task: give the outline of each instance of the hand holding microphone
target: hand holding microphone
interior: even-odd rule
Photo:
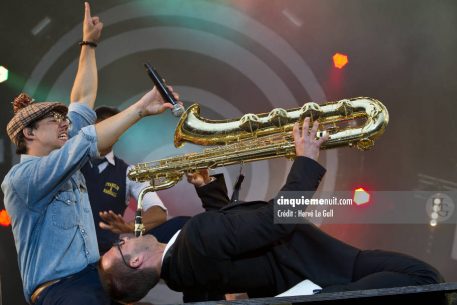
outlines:
[[[172,112],[174,116],[179,117],[184,113],[184,107],[175,99],[173,95],[164,83],[162,78],[157,72],[149,63],[145,63],[144,65],[146,69],[148,74],[152,80],[155,86],[165,101],[173,105],[173,107]]]

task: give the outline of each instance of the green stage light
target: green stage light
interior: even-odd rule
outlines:
[[[0,67],[0,83],[5,82],[8,78],[8,71],[5,67],[1,66]]]

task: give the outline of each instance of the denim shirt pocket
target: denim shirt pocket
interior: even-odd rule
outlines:
[[[54,199],[51,205],[51,211],[52,221],[53,225],[59,228],[64,229],[70,229],[78,225],[77,218],[77,208],[76,195],[73,190],[71,186],[69,188],[65,188],[55,195]]]
[[[88,190],[87,188],[85,179],[81,172],[76,173],[76,184],[78,185],[80,197],[81,198],[80,203],[82,206],[84,212],[92,214],[92,212],[91,207],[89,203]]]

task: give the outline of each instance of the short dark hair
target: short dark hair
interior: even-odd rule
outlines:
[[[28,150],[23,132],[19,132],[16,139],[17,139],[16,154],[20,155],[23,154],[27,154]],[[23,129],[28,128],[32,128],[32,129],[36,128],[36,124],[41,118],[38,119],[32,122],[26,127]]]
[[[104,288],[109,294],[111,298],[119,302],[128,303],[136,302],[142,299],[148,292],[151,289],[157,284],[160,279],[158,272],[152,268],[136,269],[129,268],[123,263],[121,259],[117,259],[110,267],[106,269],[102,268],[101,262],[99,268]],[[130,255],[125,255],[125,260],[130,261]]]
[[[119,113],[121,111],[115,107],[105,106],[99,106],[101,107],[97,107],[95,110],[97,117],[97,122],[103,121],[104,120]]]

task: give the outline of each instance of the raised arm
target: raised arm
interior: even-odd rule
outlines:
[[[172,105],[164,102],[160,94],[155,87],[143,96],[140,100],[121,112],[96,124],[95,126],[97,138],[97,147],[101,155],[107,154],[118,139],[128,128],[144,117],[161,113],[167,109],[173,109]],[[174,95],[178,98],[178,94]]]
[[[223,174],[219,174],[212,177],[209,174],[208,169],[204,169],[191,173],[187,173],[187,178],[188,182],[194,185],[198,195],[202,202],[202,207],[207,211],[216,211],[220,209],[230,203],[229,199],[227,195],[227,190]]]
[[[190,232],[194,232],[199,238],[189,239],[201,242],[197,247],[207,256],[229,258],[250,252],[272,244],[288,235],[295,229],[296,225],[286,224],[273,224],[273,213],[274,207],[272,202],[261,207],[253,210],[248,207],[242,211],[243,205],[234,210],[229,209],[219,213],[203,213],[194,217],[194,221],[187,226],[193,225],[193,228],[186,228]],[[305,119],[302,130],[296,125],[293,132],[297,156],[289,174],[286,186],[283,190],[305,191],[315,191],[322,177],[326,170],[316,162],[321,144],[328,139],[328,135],[316,140],[318,125],[316,121],[311,131],[309,127],[309,119]]]
[[[72,103],[75,102],[84,103],[92,109],[94,106],[97,92],[98,82],[97,70],[95,54],[95,47],[91,43],[98,43],[101,33],[104,24],[100,22],[99,17],[91,17],[90,6],[86,1],[85,3],[85,12],[83,24],[83,42],[88,44],[82,44],[77,74],[72,89],[70,99]]]
[[[308,117],[304,121],[301,131],[297,123],[294,125],[293,134],[297,157],[292,167],[287,179],[286,184],[282,187],[281,191],[315,191],[320,183],[320,179],[315,180],[307,171],[308,171],[319,173],[322,178],[325,172],[321,166],[317,163],[320,151],[320,147],[324,142],[328,140],[328,133],[325,133],[323,137],[316,139],[316,136],[319,124],[316,120],[310,130],[310,122]],[[317,162],[308,162],[308,167],[306,171],[300,170],[293,170],[302,163],[305,162],[303,157],[309,158]]]
[[[43,196],[54,196],[50,192],[57,189],[59,185],[63,183],[91,157],[95,157],[99,154],[104,155],[109,152],[110,148],[125,131],[142,117],[160,113],[173,106],[163,101],[157,90],[153,89],[147,93],[137,102],[122,112],[95,125],[86,126],[74,137],[68,140],[60,149],[56,149],[49,154],[38,159],[34,162],[27,163],[26,171],[29,179],[26,183],[13,181],[19,193],[26,193],[36,198],[43,198]],[[51,168],[52,170],[52,175],[48,175]]]

